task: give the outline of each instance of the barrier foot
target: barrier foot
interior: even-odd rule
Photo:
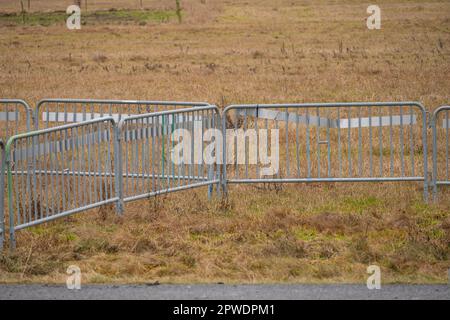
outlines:
[[[116,202],[116,212],[118,216],[122,216],[124,212],[124,205],[123,201],[120,201]]]
[[[10,251],[13,252],[16,248],[16,241],[14,233],[10,233]]]
[[[214,186],[213,185],[209,185],[208,188],[208,200],[211,201],[212,195],[214,190]]]

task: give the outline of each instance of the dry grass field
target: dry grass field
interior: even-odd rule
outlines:
[[[140,1],[89,1],[81,30],[71,31],[65,27],[63,10],[73,1],[31,1],[31,10],[24,19],[15,13],[21,10],[17,1],[0,0],[0,98],[23,98],[33,105],[41,98],[84,98],[207,101],[221,107],[237,103],[257,103],[414,100],[422,102],[429,110],[450,102],[450,3],[446,1],[376,1],[382,11],[382,30],[367,30],[367,5],[358,1],[227,0],[183,1],[183,23],[177,23],[174,3],[169,1],[143,0],[145,10],[140,10]],[[0,282],[65,282],[67,266],[75,264],[82,269],[84,283],[149,283],[160,282],[181,283],[214,282],[238,283],[309,282],[365,282],[367,266],[375,263],[382,268],[382,282],[445,283],[450,265],[450,191],[442,190],[439,203],[425,204],[422,199],[422,185],[417,183],[385,183],[381,184],[322,184],[292,185],[273,188],[258,186],[230,186],[229,200],[207,200],[206,189],[171,194],[128,204],[123,217],[116,217],[113,208],[103,208],[18,232],[18,249],[13,253],[4,252],[0,257]]]

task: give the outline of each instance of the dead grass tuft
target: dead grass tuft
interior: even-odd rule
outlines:
[[[361,232],[365,226],[361,223],[361,219],[357,216],[353,214],[341,214],[325,212],[312,216],[304,217],[301,224],[307,226],[312,227],[318,231],[328,234],[349,234],[357,232]]]

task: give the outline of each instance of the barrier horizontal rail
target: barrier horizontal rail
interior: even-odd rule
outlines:
[[[214,164],[205,164],[202,159],[197,163],[174,163],[171,153],[175,143],[172,133],[179,129],[190,135],[190,139],[186,137],[182,138],[190,141],[182,142],[190,144],[186,147],[194,149],[194,137],[196,129],[202,140],[201,147],[203,149],[203,135],[206,130],[220,128],[220,114],[217,106],[205,106],[201,107],[160,112],[124,118],[119,124],[119,136],[122,141],[127,141],[126,136],[131,132],[141,132],[140,139],[131,139],[130,143],[120,143],[121,164],[123,167],[119,169],[120,174],[124,202],[136,200],[156,195],[178,191],[203,186],[210,186],[208,194],[212,194],[212,185],[219,184],[220,178]],[[161,128],[169,128],[169,131],[161,130]],[[195,153],[191,153],[192,161]],[[155,134],[159,131],[163,134]]]
[[[118,179],[111,174],[99,176],[92,173],[113,172],[118,165],[116,132],[117,128],[112,116],[83,122],[16,135],[8,140],[5,150],[5,163],[7,168],[9,231],[11,247],[15,248],[15,232],[19,230],[90,209],[111,203],[116,203],[119,213],[122,209],[120,199],[117,195]],[[110,141],[93,144],[85,137],[100,134],[105,131],[110,131],[109,135],[114,138]],[[73,173],[78,172],[88,172],[83,178],[76,174],[48,174],[54,171],[62,172],[69,170]],[[25,157],[13,159],[15,151],[23,149],[28,151]],[[44,144],[50,147],[39,152],[35,152],[37,144]],[[58,149],[61,141],[67,141],[73,147]],[[83,137],[80,146],[76,142],[79,137]]]
[[[117,122],[126,117],[138,114],[145,114],[165,110],[194,107],[207,106],[210,104],[203,102],[188,102],[166,101],[127,100],[111,100],[89,99],[43,99],[38,102],[34,114],[34,129],[46,128],[63,124],[85,121],[105,116],[111,116]]]
[[[433,147],[432,155],[433,159],[433,191],[434,199],[437,200],[438,188],[439,186],[450,185],[450,106],[443,106],[436,109],[433,113],[431,120],[432,131]],[[442,150],[442,152],[438,151]]]
[[[427,157],[427,117],[425,109],[419,102],[377,102],[371,103],[358,102],[352,103],[273,104],[257,105],[231,105],[223,111],[222,122],[224,142],[223,163],[228,164],[223,167],[223,189],[229,183],[338,182],[379,182],[402,181],[420,181],[424,183],[424,198],[427,199],[428,190]],[[278,169],[271,175],[261,175],[264,163],[269,164],[269,151],[278,152]],[[268,133],[275,130],[278,134],[272,137],[279,139],[279,147],[269,143]],[[238,141],[237,134],[241,130],[245,133],[244,140]],[[264,135],[260,134],[262,129],[267,131]],[[249,128],[255,132],[249,133]],[[265,154],[258,154],[264,150]]]
[[[32,110],[24,100],[18,99],[0,99],[0,138],[6,142],[10,136],[18,134],[22,132],[28,132],[30,129]]]

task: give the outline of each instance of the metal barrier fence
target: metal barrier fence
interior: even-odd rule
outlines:
[[[412,181],[422,181],[424,185],[424,196],[426,200],[428,192],[427,165],[427,118],[425,108],[418,102],[388,102],[386,103],[337,103],[254,105],[239,105],[229,106],[224,110],[222,120],[224,143],[223,162],[225,163],[222,183],[225,190],[228,183],[351,182]],[[275,161],[276,155],[279,159],[274,172],[270,172],[271,160]],[[280,148],[275,144],[268,142],[279,138]],[[244,139],[239,138],[239,132],[244,133]],[[260,154],[263,149],[265,154]]]
[[[24,100],[16,99],[0,99],[0,140],[7,141],[12,136],[21,132],[29,132],[30,127],[32,111]],[[3,160],[0,164],[0,186],[1,190],[0,199],[0,251],[3,246],[4,234],[4,198],[5,194],[4,181],[5,168],[3,165],[4,156],[3,143],[2,141],[0,144],[1,149],[0,152],[0,160]]]
[[[7,179],[8,204],[6,213],[3,192],[0,196],[0,248],[3,244],[5,229],[4,219],[9,219],[10,246],[15,247],[15,231],[108,204],[116,204],[118,213],[123,212],[123,203],[171,192],[206,186],[210,197],[215,184],[226,192],[228,183],[298,183],[321,182],[372,182],[415,181],[423,183],[425,200],[428,194],[427,115],[423,105],[414,102],[344,103],[242,105],[228,106],[221,115],[216,106],[201,103],[139,102],[134,105],[129,101],[119,101],[115,107],[113,100],[47,100],[41,101],[35,111],[35,125],[49,128],[11,136],[4,148],[0,138],[0,158],[2,166],[0,185],[3,191]],[[433,191],[436,196],[438,185],[450,185],[449,141],[450,107],[441,107],[434,112],[431,124],[433,132]],[[0,100],[18,102],[19,107],[5,108],[4,118],[16,122],[6,130],[6,137],[17,131],[29,129],[31,111],[22,100]],[[148,110],[154,111],[165,106],[174,109],[143,114],[138,113]],[[50,128],[52,122],[65,125]],[[94,102],[103,101],[98,107]]]
[[[434,111],[431,121],[431,124],[433,132],[433,191],[434,199],[437,199],[438,186],[443,185],[450,186],[450,155],[449,151],[450,147],[450,134],[450,106],[442,106]],[[438,153],[439,150],[445,150],[442,152]]]
[[[52,127],[69,123],[81,122],[105,116],[113,117],[116,123],[120,122],[124,118],[142,114],[148,114],[154,112],[169,110],[176,110],[182,108],[186,108],[207,106],[210,104],[203,102],[187,102],[165,101],[124,100],[107,100],[85,99],[43,99],[38,102],[34,114],[34,123],[35,129]]]
[[[18,134],[22,132],[28,132],[30,129],[31,118],[32,112],[28,105],[25,101],[18,99],[0,99],[0,139],[2,139],[6,142],[11,136]]]
[[[10,138],[5,149],[7,173],[9,228],[11,247],[15,247],[15,231],[110,203],[116,203],[120,212],[121,208],[120,200],[116,189],[119,185],[113,172],[117,166],[117,129],[113,117],[105,117],[79,123],[66,125],[17,135]]]
[[[5,228],[4,227],[4,198],[5,194],[4,181],[5,168],[3,165],[4,156],[3,141],[7,141],[12,136],[21,132],[29,132],[32,112],[28,105],[25,101],[18,99],[0,99],[0,160],[2,161],[0,164],[0,186],[1,190],[0,199],[0,251],[3,246]]]
[[[183,190],[203,186],[210,186],[208,194],[210,197],[214,183],[219,186],[220,177],[216,167],[216,156],[215,154],[212,163],[206,163],[203,155],[206,142],[204,138],[209,129],[220,129],[220,112],[216,106],[201,107],[178,110],[159,112],[150,114],[133,116],[124,119],[119,123],[121,164],[123,166],[119,169],[121,173],[123,198],[125,202],[144,198],[160,194]],[[175,151],[175,144],[182,146],[181,155],[177,161]],[[178,138],[182,138],[181,143]]]
[[[47,128],[69,123],[80,122],[106,116],[112,116],[117,123],[123,118],[130,116],[174,109],[205,106],[209,103],[199,102],[184,102],[162,101],[146,101],[124,100],[105,100],[83,99],[43,99],[37,103],[34,115],[34,126],[37,131],[40,128]]]

